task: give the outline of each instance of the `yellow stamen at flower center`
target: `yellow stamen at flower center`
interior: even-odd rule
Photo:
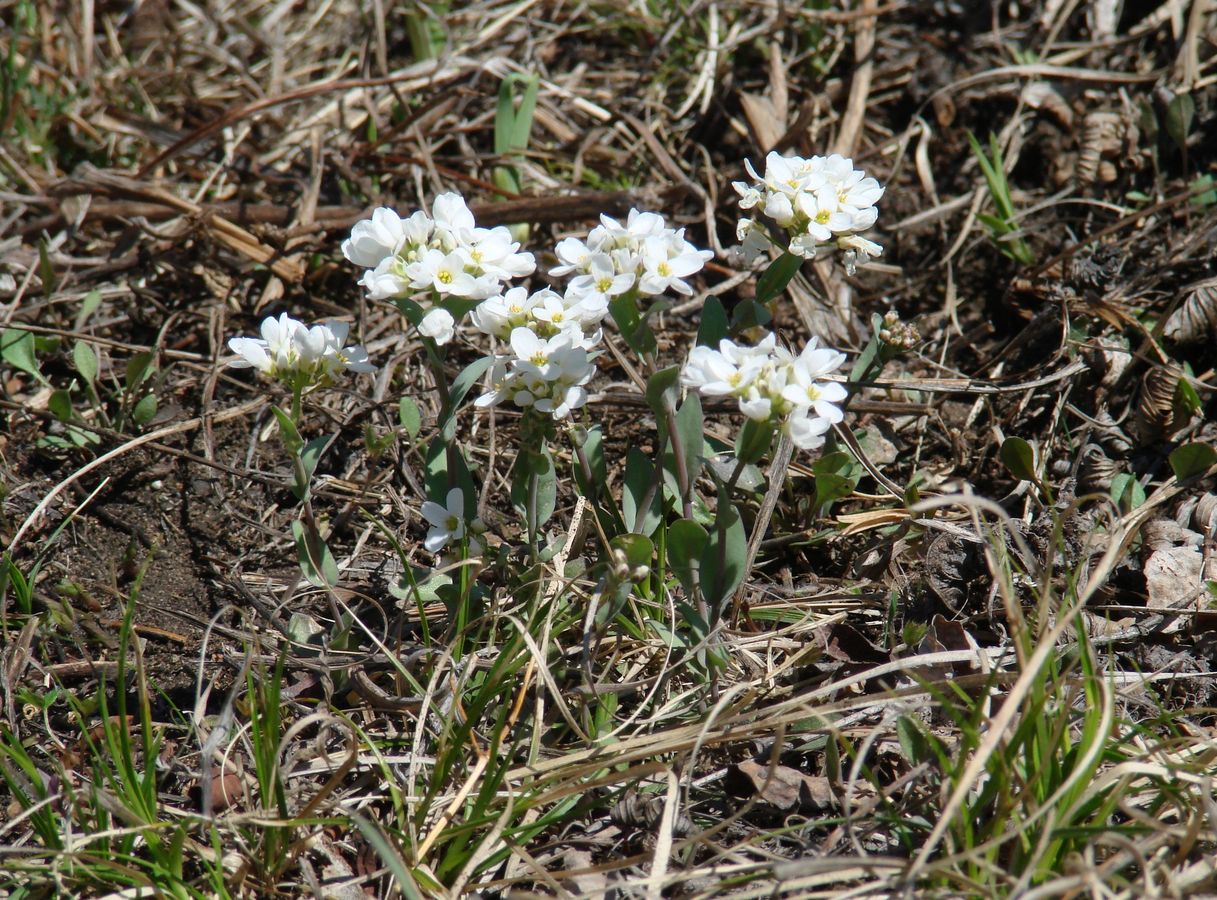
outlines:
[[[731,386],[736,387],[742,382],[742,373],[737,371],[728,376],[727,381]]]
[[[509,313],[513,315],[517,315],[523,313],[523,309],[519,304],[513,304],[509,306]]]
[[[453,276],[451,272],[445,270],[437,273],[437,280],[443,284],[447,285],[452,283],[453,279]]]
[[[806,392],[809,399],[813,403],[819,400],[821,396],[821,390],[814,384],[807,386]]]
[[[445,521],[445,529],[450,532],[456,532],[459,528],[460,522],[457,516],[449,514]]]
[[[557,323],[563,321],[564,316],[562,312],[555,312],[551,314],[551,322]]]
[[[818,224],[825,225],[829,221],[830,213],[828,210],[821,210],[816,213],[815,219]]]
[[[544,351],[537,351],[531,356],[529,361],[533,364],[539,367],[544,365],[548,362],[547,357]]]
[[[656,269],[659,274],[664,277],[671,277],[671,267],[667,261],[662,261],[657,265]]]
[[[612,286],[612,279],[607,277],[599,279],[595,282],[595,286],[598,292],[603,293],[607,293]]]

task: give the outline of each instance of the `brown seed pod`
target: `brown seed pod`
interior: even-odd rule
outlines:
[[[1181,344],[1199,343],[1212,340],[1217,336],[1217,278],[1211,278],[1190,285],[1184,289],[1189,291],[1185,299],[1168,318],[1163,328],[1163,334],[1168,340]]]
[[[1174,423],[1174,398],[1180,376],[1179,370],[1165,366],[1155,366],[1145,374],[1140,389],[1134,419],[1134,431],[1142,441],[1147,443],[1161,438],[1170,432]]]
[[[1212,492],[1207,492],[1198,499],[1192,512],[1192,526],[1202,533],[1217,530],[1217,495]]]
[[[612,822],[623,830],[642,829],[651,831],[657,828],[662,820],[664,809],[664,798],[656,796],[646,797],[630,789],[611,809],[609,815]],[[673,822],[673,835],[678,838],[686,836],[693,830],[692,821],[682,813],[678,812]]]
[[[1099,175],[1100,163],[1104,157],[1112,158],[1118,155],[1122,149],[1125,130],[1124,118],[1119,113],[1111,111],[1092,111],[1083,118],[1078,160],[1075,172],[1075,178],[1080,185],[1092,184]]]
[[[1101,446],[1089,443],[1083,450],[1082,459],[1079,476],[1079,485],[1082,493],[1105,493],[1110,489],[1113,477],[1121,470],[1119,464],[1108,457]]]

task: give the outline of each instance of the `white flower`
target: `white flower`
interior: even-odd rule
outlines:
[[[876,258],[882,254],[882,246],[856,235],[847,235],[838,239],[837,243],[839,247],[845,250],[844,259],[848,274],[853,275],[857,264],[864,264],[871,258]]]
[[[390,299],[408,296],[412,292],[411,279],[405,272],[406,262],[399,256],[387,256],[374,268],[366,271],[359,282],[368,292],[369,299],[376,300]]]
[[[497,281],[504,281],[533,274],[536,267],[535,259],[531,253],[518,252],[520,244],[512,240],[509,230],[502,225],[488,230],[482,229],[475,230],[473,240],[458,249],[468,268],[479,275],[492,277]]]
[[[800,449],[816,449],[823,445],[825,440],[824,436],[831,427],[827,420],[820,418],[810,418],[801,414],[796,414],[789,417],[783,425],[783,429],[790,437],[795,446]]]
[[[458,235],[466,234],[472,232],[475,227],[475,221],[472,213],[468,208],[465,200],[461,194],[454,192],[447,192],[437,196],[432,205],[432,216],[437,226],[448,230]]]
[[[572,410],[585,406],[587,399],[587,392],[582,386],[572,385],[561,389],[549,397],[544,397],[536,400],[534,406],[538,411],[549,413],[555,421],[566,418]]]
[[[577,277],[571,281],[567,290],[580,300],[590,299],[598,302],[602,299],[606,304],[609,298],[623,294],[633,287],[636,277],[632,270],[621,272],[617,270],[611,257],[606,254],[596,254],[588,262],[588,274]]]
[[[693,389],[706,396],[743,396],[762,370],[764,361],[757,359],[733,359],[727,347],[734,348],[734,344],[726,338],[720,342],[720,351],[704,345],[693,348],[681,375],[682,384]]]
[[[540,291],[530,296],[524,287],[514,287],[502,294],[490,297],[480,303],[470,315],[474,324],[482,333],[504,340],[509,340],[512,329],[526,325],[529,320],[529,313],[545,294],[553,293],[547,290]]]
[[[370,220],[362,220],[354,225],[350,237],[342,243],[341,248],[345,257],[357,265],[369,268],[375,268],[387,257],[395,255],[406,242],[406,232],[403,221],[394,210],[387,208],[379,208],[374,211]]]
[[[432,339],[439,345],[444,345],[451,341],[455,334],[455,320],[449,312],[441,307],[437,307],[427,312],[418,326],[418,331],[424,336]]]
[[[447,494],[445,507],[432,501],[427,501],[422,504],[421,513],[430,525],[424,544],[427,550],[433,553],[438,553],[454,540],[459,541],[465,536],[466,528],[464,517],[464,502],[463,491],[458,487],[454,487]]]
[[[642,247],[642,263],[644,272],[639,280],[640,293],[651,295],[657,295],[672,290],[685,295],[692,295],[692,290],[683,280],[703,268],[706,258],[712,255],[709,251],[700,251],[677,236],[669,237],[661,235],[647,238]]]
[[[421,259],[407,267],[406,272],[410,278],[411,286],[418,289],[431,289],[440,294],[461,297],[474,297],[479,288],[478,281],[464,270],[464,261],[459,253],[455,251],[446,254],[437,249],[430,249],[424,254]]]
[[[834,425],[843,420],[843,414],[838,405],[846,399],[847,393],[844,386],[834,381],[823,381],[823,377],[841,366],[845,361],[845,355],[835,350],[816,347],[816,338],[812,339],[799,356],[788,368],[789,380],[782,392],[782,396],[794,405],[814,411],[815,415]]]

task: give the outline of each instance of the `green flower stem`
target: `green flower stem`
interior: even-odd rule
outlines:
[[[677,482],[679,488],[683,517],[692,518],[693,512],[692,495],[688,464],[683,443],[679,438],[677,431],[675,399],[670,395],[664,397],[664,409],[667,426],[667,439],[672,448]],[[661,447],[658,463],[658,467],[662,469],[662,449]],[[738,478],[737,472],[732,479]]]
[[[527,529],[531,563],[535,566],[539,559],[538,523],[538,506],[539,476],[536,465],[530,460],[530,469],[526,508],[526,525]]]
[[[721,606],[709,611],[703,594],[699,599],[699,612],[710,627],[709,632],[712,636],[721,617]],[[725,486],[724,494],[728,502],[748,462],[746,458],[738,458]],[[726,546],[727,530],[727,517],[722,514],[722,510],[717,510],[715,520],[717,542],[720,550]],[[716,567],[714,581],[712,585],[712,594],[717,597],[721,592],[722,582],[725,572],[724,566]],[[744,572],[748,571],[747,565]]]
[[[298,430],[302,417],[302,400],[304,385],[301,381],[292,385],[291,420]]]
[[[748,542],[743,569],[745,576],[734,596],[732,606],[732,619],[737,616],[742,600],[747,574],[751,569],[784,485],[786,473],[793,454],[793,443],[789,436],[783,433],[780,439],[769,469],[769,487],[757,515],[752,533]],[[724,539],[720,535],[720,542]]]
[[[321,534],[311,502],[311,495],[307,493],[301,503],[301,509],[305,532],[305,545],[315,572],[320,573],[324,572],[323,563],[324,555],[320,548],[324,545],[324,539]],[[308,485],[309,479],[299,452],[291,452],[296,484],[303,486]],[[343,623],[341,613],[337,605],[332,587],[326,585],[326,595],[336,627],[341,627]],[[299,399],[294,396],[294,403]]]

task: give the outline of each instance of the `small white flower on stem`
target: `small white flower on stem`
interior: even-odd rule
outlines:
[[[429,311],[423,318],[418,327],[420,334],[433,340],[439,345],[444,345],[451,341],[455,334],[455,321],[452,315],[446,310],[440,307],[436,307]]]
[[[454,540],[459,541],[465,536],[466,528],[464,517],[464,502],[463,491],[458,487],[454,487],[448,492],[444,506],[429,500],[422,504],[421,511],[422,515],[430,525],[424,544],[425,548],[432,553],[438,553]]]
[[[407,240],[405,224],[399,215],[391,208],[379,208],[374,211],[370,220],[362,220],[354,225],[350,237],[342,243],[341,248],[345,257],[357,265],[374,269],[387,257],[393,256],[400,250]]]

